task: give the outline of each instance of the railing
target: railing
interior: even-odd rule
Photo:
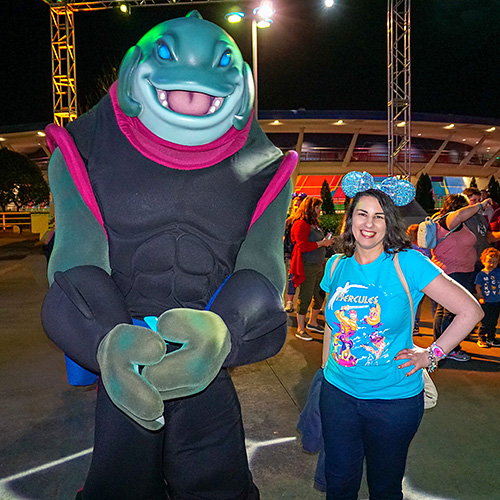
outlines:
[[[0,212],[0,225],[1,229],[5,231],[7,229],[16,226],[29,228],[31,225],[31,212]]]
[[[41,210],[33,210],[31,211],[14,211],[0,212],[0,229],[4,231],[11,229],[15,230],[18,228],[21,230],[26,229],[31,231],[31,232],[44,234],[48,229],[50,216],[48,211]]]
[[[310,148],[302,151],[301,156],[301,161],[319,161],[340,162],[345,159],[347,152],[347,148],[319,147],[317,148]],[[370,147],[356,147],[350,159],[351,162],[387,162],[387,151],[375,151]],[[445,150],[439,156],[436,163],[460,164],[465,157],[470,153],[466,151],[459,152]],[[432,159],[437,150],[416,150],[412,150],[411,159],[412,163],[427,163]],[[477,165],[483,165],[493,156],[490,154],[475,154],[468,162],[468,164]],[[500,159],[496,158],[491,167],[500,167]]]

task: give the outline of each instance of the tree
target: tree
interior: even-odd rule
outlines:
[[[18,153],[3,147],[0,151],[0,207],[4,212],[10,203],[14,203],[19,211],[22,207],[32,203],[36,205],[49,201],[49,188],[40,170],[36,164],[24,155]]]
[[[429,175],[424,173],[420,175],[416,185],[416,194],[415,198],[417,202],[421,205],[423,209],[429,212],[433,211],[435,207],[435,203],[433,193],[432,184]]]
[[[474,178],[476,177],[472,177],[471,180],[469,187],[471,187],[478,188],[476,179]]]
[[[335,208],[332,199],[330,188],[328,182],[324,179],[321,190],[322,206],[322,212],[325,214],[335,214]]]
[[[500,204],[500,185],[493,175],[492,175],[489,181],[487,189],[489,193],[491,198],[496,202]]]

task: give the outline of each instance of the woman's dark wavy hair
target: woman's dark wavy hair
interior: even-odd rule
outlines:
[[[293,219],[293,222],[300,219],[306,222],[311,225],[318,225],[318,218],[315,211],[315,207],[322,204],[322,199],[311,196],[307,196],[302,202],[298,208]]]
[[[366,196],[370,196],[375,198],[379,202],[385,216],[386,232],[383,243],[385,253],[392,254],[413,247],[406,233],[404,221],[390,197],[382,191],[375,189],[370,189],[356,194],[352,200],[345,214],[342,226],[340,242],[340,249],[347,257],[351,257],[354,253],[356,242],[352,230],[352,221],[354,210],[361,197]]]
[[[439,215],[444,215],[449,213],[460,209],[469,205],[469,202],[467,198],[461,194],[449,194],[444,200],[442,209],[440,210]]]

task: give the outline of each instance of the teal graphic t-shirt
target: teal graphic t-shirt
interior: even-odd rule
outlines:
[[[332,257],[327,263],[321,287],[329,294],[324,317],[332,330],[330,353],[324,372],[326,380],[348,394],[361,399],[392,399],[412,397],[423,390],[423,377],[420,371],[408,377],[404,375],[413,368],[397,368],[407,360],[395,361],[394,357],[403,349],[413,347],[411,309],[408,297],[399,278],[391,255],[383,253],[373,262],[361,266],[354,257],[342,258],[330,278],[332,264],[336,257]],[[399,262],[409,287],[415,311],[423,295],[422,290],[441,273],[440,269],[421,253],[414,250],[399,252]]]

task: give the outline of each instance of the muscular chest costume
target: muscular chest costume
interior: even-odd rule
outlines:
[[[258,201],[281,163],[281,156],[269,164],[269,158],[276,155],[276,150],[259,129],[252,127],[245,145],[235,154],[210,167],[198,169],[179,169],[161,165],[147,158],[132,146],[117,125],[110,99],[105,98],[81,125],[77,122],[68,127],[85,161],[90,181],[100,209],[109,240],[109,255],[113,279],[123,294],[133,317],[156,315],[174,307],[204,308],[214,293],[234,269],[237,253],[245,237]],[[80,137],[87,136],[92,129],[91,139],[83,143]],[[255,156],[255,149],[263,152]]]

